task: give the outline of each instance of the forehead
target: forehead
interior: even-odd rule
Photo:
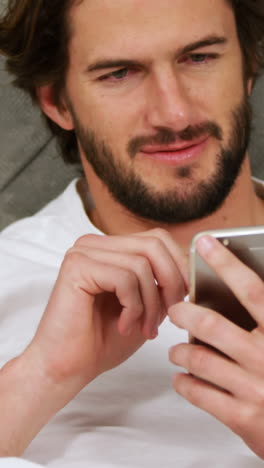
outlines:
[[[151,51],[158,51],[162,44],[167,45],[171,42],[177,48],[198,40],[202,37],[213,35],[227,36],[230,40],[237,39],[235,20],[233,12],[228,0],[87,0],[83,0],[74,4],[70,12],[70,20],[72,35],[70,47],[79,57],[83,51],[87,58],[92,60],[101,54],[112,53],[119,55],[134,55],[147,54]]]

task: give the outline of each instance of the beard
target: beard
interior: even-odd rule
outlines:
[[[138,217],[155,222],[169,225],[188,222],[206,217],[218,210],[225,201],[236,181],[244,161],[249,143],[251,129],[252,113],[248,99],[245,95],[242,101],[231,113],[229,140],[224,147],[220,142],[218,154],[211,156],[215,158],[215,170],[206,180],[199,181],[195,180],[194,168],[190,165],[175,169],[175,189],[169,189],[165,192],[160,193],[152,187],[130,167],[122,161],[118,161],[109,145],[90,130],[84,128],[78,119],[70,102],[69,106],[75,126],[76,136],[87,160],[99,178],[107,188],[114,200]],[[210,136],[222,143],[223,138],[222,130],[215,122],[208,122],[195,126],[190,126],[178,133],[168,128],[160,127],[156,135],[151,137],[137,137],[130,140],[127,146],[127,152],[130,162],[134,160],[141,147],[153,144],[163,145],[173,144],[179,140],[191,142],[195,138],[202,136]],[[177,184],[177,180],[184,186],[184,190]]]

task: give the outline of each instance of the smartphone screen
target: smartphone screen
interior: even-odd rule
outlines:
[[[199,236],[206,234],[214,236],[236,255],[242,262],[257,273],[262,280],[264,280],[264,226],[252,227],[209,231],[203,232],[195,236],[192,242],[190,253],[191,274],[190,285],[190,301],[216,311],[246,330],[251,331],[258,325],[235,296],[227,285],[221,280],[199,255],[195,247],[195,243]],[[191,342],[202,343],[194,337],[191,337]],[[239,276],[237,280],[239,283]]]

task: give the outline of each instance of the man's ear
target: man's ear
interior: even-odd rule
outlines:
[[[54,96],[54,91],[52,85],[48,85],[37,88],[37,95],[39,102],[40,106],[45,114],[53,121],[62,128],[66,130],[73,130],[74,126],[71,115],[69,111],[65,102],[63,101],[59,106],[55,103]]]
[[[247,83],[247,91],[249,97],[251,95],[254,83],[254,79],[252,78],[250,78]]]

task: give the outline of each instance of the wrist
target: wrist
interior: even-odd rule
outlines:
[[[58,411],[62,408],[81,390],[80,383],[70,379],[57,382],[49,372],[48,366],[44,366],[42,361],[30,346],[21,355],[8,362],[0,371],[0,412],[1,416],[0,437],[0,456],[21,456],[26,448],[38,433]]]
[[[16,366],[19,367],[19,374],[23,380],[30,380],[30,391],[38,395],[39,400],[41,403],[45,402],[46,411],[51,417],[55,414],[77,395],[82,388],[89,383],[93,379],[83,381],[82,377],[70,375],[65,372],[61,372],[59,366],[54,365],[54,359],[49,359],[44,356],[43,355],[35,344],[31,344],[17,359]]]

